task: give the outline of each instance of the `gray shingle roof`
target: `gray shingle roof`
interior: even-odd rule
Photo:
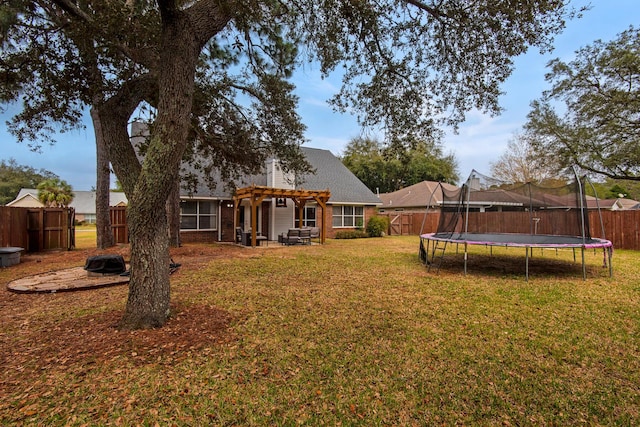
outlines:
[[[328,150],[303,147],[301,148],[307,160],[312,166],[316,170],[316,174],[302,176],[297,188],[303,188],[309,190],[324,190],[329,189],[331,193],[330,203],[380,204],[380,199],[370,190],[336,157]]]

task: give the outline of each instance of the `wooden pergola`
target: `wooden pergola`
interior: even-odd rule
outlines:
[[[298,217],[302,222],[304,207],[308,201],[315,201],[322,210],[320,232],[320,242],[325,243],[326,233],[324,224],[326,204],[331,195],[329,190],[304,190],[284,189],[253,185],[236,190],[233,198],[234,202],[234,230],[240,219],[240,213],[238,208],[242,200],[249,199],[251,206],[251,245],[255,248],[257,240],[257,208],[267,197],[278,198],[292,199],[298,210]]]

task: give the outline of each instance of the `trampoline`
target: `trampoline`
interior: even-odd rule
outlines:
[[[526,278],[529,279],[529,259],[533,248],[572,249],[575,255],[577,250],[581,251],[583,279],[586,279],[585,249],[603,250],[604,265],[609,267],[609,276],[612,276],[612,243],[605,239],[597,198],[585,196],[584,186],[587,182],[586,176],[579,177],[575,168],[575,180],[549,189],[534,183],[509,183],[485,176],[474,170],[461,188],[452,190],[440,185],[431,196],[433,200],[436,191],[441,199],[440,215],[436,233],[420,233],[419,257],[429,269],[434,267],[439,269],[448,244],[464,245],[464,273],[467,274],[468,246],[473,245],[492,247],[514,247],[525,248]],[[601,230],[592,229],[589,219],[589,210],[597,211],[600,222]],[[433,206],[430,199],[426,206]],[[600,234],[593,238],[592,233]]]
[[[492,234],[482,233],[430,233],[421,235],[420,258],[426,263],[432,264],[439,250],[444,251],[442,244],[461,244],[465,245],[464,268],[465,275],[467,271],[467,245],[510,247],[525,247],[525,273],[527,281],[529,277],[529,266],[530,250],[534,248],[549,249],[580,249],[582,257],[583,280],[586,276],[586,268],[584,254],[585,249],[603,249],[605,258],[604,265],[609,267],[609,276],[612,277],[612,266],[611,261],[613,245],[609,240],[594,238],[583,238],[579,236],[541,235],[532,235],[505,233],[496,233]],[[428,260],[431,253],[431,261]]]

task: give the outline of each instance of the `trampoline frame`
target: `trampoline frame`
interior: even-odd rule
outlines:
[[[421,245],[426,251],[425,263],[434,262],[436,242],[464,244],[464,274],[467,275],[468,245],[508,247],[525,247],[525,273],[527,282],[529,277],[529,258],[533,248],[550,249],[573,249],[575,258],[575,249],[581,249],[583,280],[586,280],[585,250],[602,248],[604,255],[604,267],[608,266],[609,272],[609,277],[612,277],[613,271],[611,262],[613,249],[612,241],[596,238],[585,238],[578,236],[535,235],[515,234],[507,234],[449,233],[430,233],[420,235]],[[434,242],[431,254],[431,261],[429,261],[430,245],[432,241]],[[425,249],[423,242],[427,242]]]

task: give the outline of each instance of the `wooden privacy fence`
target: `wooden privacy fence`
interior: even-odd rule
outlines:
[[[35,252],[59,249],[71,250],[75,245],[75,233],[74,220],[75,212],[73,208],[34,208],[0,207],[0,245],[4,247],[8,246],[21,247],[28,252]]]
[[[73,208],[29,208],[0,206],[0,247],[22,247],[27,252],[37,252],[51,250],[72,250],[75,246],[75,227],[74,222],[75,212]],[[126,207],[111,207],[110,212],[111,227],[114,235],[115,244],[128,243],[129,238],[126,220]]]
[[[528,212],[498,212],[470,213],[469,219],[470,227],[481,232],[490,230],[494,232],[513,233],[560,234],[569,227],[567,223],[570,218],[564,213],[550,212],[536,212],[534,222],[530,224]],[[629,211],[602,211],[602,226],[597,212],[589,211],[590,232],[592,237],[602,237],[602,230],[604,226],[604,237],[613,243],[614,248],[621,249],[640,250],[640,209]],[[436,232],[440,216],[439,212],[391,212],[377,214],[389,218],[390,225],[389,230],[389,235],[415,235]],[[462,220],[457,226],[462,227]]]

